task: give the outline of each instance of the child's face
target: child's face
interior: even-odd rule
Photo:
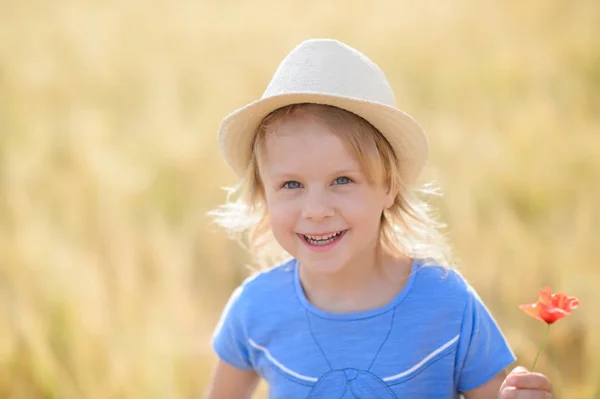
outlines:
[[[380,220],[383,209],[392,205],[395,197],[382,182],[369,183],[358,161],[339,138],[325,124],[310,116],[288,118],[275,122],[265,140],[264,155],[259,161],[260,174],[265,190],[265,195],[273,233],[280,245],[310,271],[328,273],[340,272],[345,266],[373,260],[379,236]]]

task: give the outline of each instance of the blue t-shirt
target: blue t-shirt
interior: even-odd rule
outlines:
[[[474,290],[456,271],[434,266],[424,266],[418,261],[413,262],[411,276],[402,291],[387,306],[358,313],[338,314],[326,312],[313,306],[305,297],[299,278],[297,260],[290,261],[250,278],[235,290],[224,311],[213,337],[213,347],[222,360],[239,369],[256,371],[269,384],[269,397],[273,399],[315,398],[328,399],[406,398],[433,399],[457,398],[459,392],[473,389],[485,383],[515,361],[515,357],[493,318]]]

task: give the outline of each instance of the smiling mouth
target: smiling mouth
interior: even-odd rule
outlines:
[[[324,246],[332,243],[340,239],[348,230],[343,230],[335,233],[324,235],[317,236],[313,235],[309,235],[299,234],[305,242],[311,245],[318,246]]]

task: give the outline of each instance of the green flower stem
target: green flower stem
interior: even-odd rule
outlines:
[[[533,364],[530,370],[532,372],[533,372],[539,356],[547,340],[549,331],[551,324],[549,323],[547,323],[547,328],[544,336],[536,356],[534,360]]]

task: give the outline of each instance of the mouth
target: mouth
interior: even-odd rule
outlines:
[[[322,247],[327,246],[336,242],[340,240],[345,234],[349,230],[342,230],[336,232],[330,233],[323,235],[312,235],[298,234],[306,243],[312,246]]]

